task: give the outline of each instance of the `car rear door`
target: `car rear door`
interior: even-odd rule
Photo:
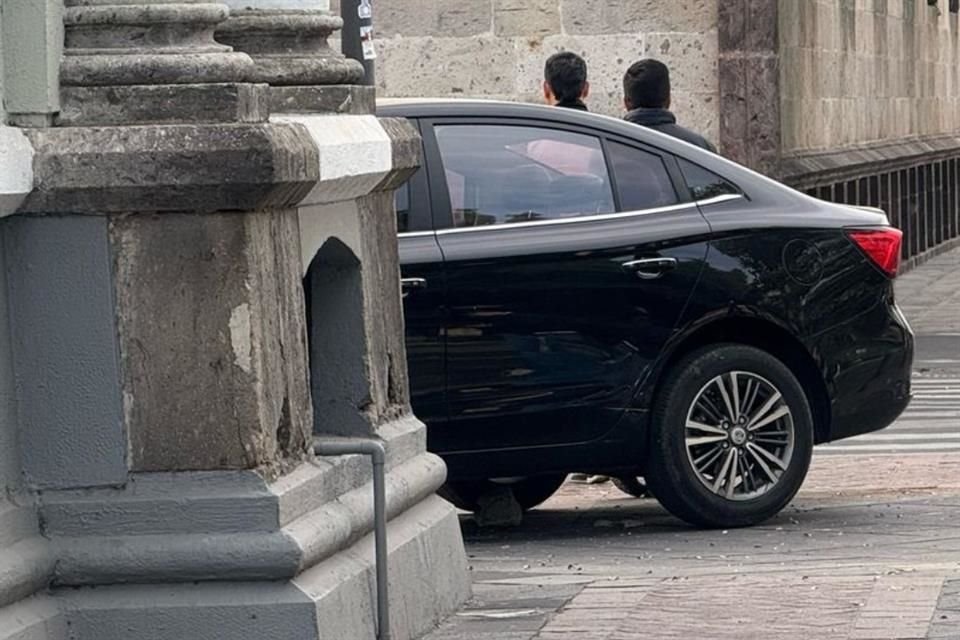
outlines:
[[[447,424],[429,431],[430,449],[441,452],[489,450],[583,442],[604,437],[624,414],[638,382],[662,350],[694,286],[706,253],[707,225],[693,203],[681,204],[675,189],[678,177],[652,150],[609,142],[597,132],[545,121],[437,118],[423,123],[431,193],[446,278]],[[621,193],[635,206],[638,196],[644,206],[622,214]]]

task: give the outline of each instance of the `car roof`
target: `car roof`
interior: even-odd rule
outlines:
[[[594,129],[645,143],[698,164],[738,184],[754,200],[808,198],[778,182],[704,149],[647,127],[637,125],[618,118],[575,109],[559,108],[540,104],[469,98],[423,98],[382,98],[377,100],[377,115],[383,117],[426,118],[445,118],[449,117],[537,119]]]
[[[397,98],[377,100],[377,115],[388,117],[394,116],[416,118],[467,117],[486,118],[520,118],[539,119],[597,129],[646,142],[672,152],[686,155],[685,150],[698,148],[651,129],[638,126],[620,119],[601,114],[572,109],[561,109],[545,105],[499,100],[444,98]]]

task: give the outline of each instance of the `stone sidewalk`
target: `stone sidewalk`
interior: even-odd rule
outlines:
[[[817,458],[802,492],[785,513],[760,527],[725,531],[699,531],[684,526],[664,513],[654,501],[627,499],[610,485],[566,485],[552,500],[530,514],[518,530],[478,530],[466,516],[463,523],[474,579],[474,597],[468,606],[430,635],[427,640],[575,640],[679,639],[892,640],[960,637],[960,454],[922,454],[902,458],[891,456],[835,456]]]
[[[932,259],[898,278],[896,288],[898,303],[918,335],[937,335],[952,334],[960,336],[960,249],[954,249]]]
[[[514,530],[480,529],[465,515],[462,522],[474,579],[474,596],[467,607],[427,636],[426,640],[616,640],[652,639],[743,640],[899,640],[928,638],[960,640],[960,453],[921,453],[909,455],[816,455],[808,479],[794,503],[775,519],[755,528],[725,531],[696,531],[671,518],[652,500],[628,499],[610,485],[567,485]],[[918,336],[918,372],[935,371],[960,378],[960,249],[938,256],[898,279],[897,298]]]

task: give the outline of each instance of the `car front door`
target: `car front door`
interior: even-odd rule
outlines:
[[[708,226],[694,204],[679,204],[673,176],[658,153],[620,145],[608,154],[609,143],[591,132],[540,121],[494,121],[437,119],[424,128],[433,205],[446,277],[447,424],[429,431],[430,449],[441,452],[476,451],[577,443],[603,438],[624,414],[636,387],[667,341],[695,284],[706,253]],[[621,213],[620,198],[644,195],[643,206]]]
[[[429,425],[441,423],[447,419],[444,321],[444,284],[443,261],[432,220],[425,169],[419,169],[396,193],[397,222],[405,330],[406,352],[410,382],[411,404],[415,415]]]

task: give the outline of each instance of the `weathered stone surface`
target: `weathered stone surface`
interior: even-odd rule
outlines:
[[[915,2],[889,2],[878,12],[874,3],[846,0],[840,3],[806,2],[779,2],[780,16],[778,23],[782,91],[789,101],[782,124],[784,152],[794,154],[857,146],[898,138],[939,135],[960,129],[960,97],[947,88],[960,81],[957,71],[960,39],[955,27],[956,15]],[[750,28],[752,38],[769,38],[770,29]],[[750,21],[758,19],[756,10],[750,12]]]
[[[359,199],[354,206],[335,205],[311,209],[310,216],[327,221],[328,233],[310,264],[305,282],[308,293],[309,322],[311,327],[311,380],[315,417],[314,433],[349,436],[369,436],[375,434],[377,427],[409,412],[409,402],[398,272],[395,216],[392,191],[377,191]]]
[[[269,93],[270,111],[275,114],[310,113],[330,113],[360,115],[373,114],[376,109],[375,88],[361,85],[321,85],[319,86],[279,86],[271,87]]]
[[[374,26],[378,38],[392,38],[396,36],[405,36],[465,37],[477,35],[490,34],[493,22],[492,2],[488,1],[479,2],[475,0],[447,0],[440,2],[433,0],[388,0],[375,4]],[[338,8],[330,7],[337,13]]]
[[[700,33],[717,28],[717,0],[677,0],[669,3],[658,0],[605,0],[601,2],[590,2],[583,0],[560,0],[564,32],[572,34],[603,34],[660,31]]]
[[[381,41],[377,72],[379,86],[390,96],[458,96],[511,95],[515,88],[514,74],[517,54],[512,40],[486,37],[465,40],[445,38],[400,38]],[[477,64],[477,60],[483,60],[484,64]]]
[[[557,0],[494,0],[494,35],[508,37],[515,36],[538,37],[559,33],[561,29],[560,9]]]
[[[718,117],[719,110],[717,93],[708,91],[701,92],[695,91],[675,91],[672,96],[671,108],[677,116],[678,123],[699,133],[708,139],[712,144],[717,144],[720,138],[720,121]]]
[[[762,30],[775,33],[779,18],[777,0],[737,0],[719,6],[719,63],[718,70],[719,92],[721,96],[719,130],[721,152],[727,157],[776,178],[780,174],[781,134],[780,50],[777,39],[768,35],[757,35],[753,31]]]
[[[65,46],[60,79],[63,86],[107,86],[137,84],[174,84],[242,81],[253,67],[250,58],[215,42],[213,38],[214,28],[228,16],[226,5],[211,3],[159,3],[155,5],[130,1],[111,4],[87,3],[77,0],[69,2],[64,14]]]
[[[117,271],[117,292],[121,357],[124,363],[124,408],[130,441],[131,469],[138,471],[210,469],[244,469],[275,465],[283,459],[304,456],[311,425],[308,395],[304,315],[299,269],[296,211],[268,213],[214,214],[207,216],[134,214],[111,219],[111,248]],[[175,286],[170,286],[170,274],[178,274]]]
[[[249,123],[264,122],[268,116],[266,86],[234,83],[229,84],[161,85],[142,85],[79,87],[64,87],[61,91],[62,108],[55,120],[56,126],[92,126],[170,124]]]
[[[183,125],[164,127],[59,128],[30,130],[28,134],[35,150],[34,171],[37,186],[20,207],[20,211],[47,213],[62,212],[100,214],[114,212],[257,210],[263,208],[288,206],[301,200],[319,178],[317,149],[303,129],[295,124],[264,124],[260,125]]]
[[[645,38],[644,55],[660,60],[670,68],[672,90],[677,91],[692,91],[717,93],[718,45],[716,33],[695,34],[657,33],[648,33]]]
[[[359,200],[360,225],[363,230],[365,321],[368,325],[370,374],[370,405],[365,409],[373,424],[377,425],[394,419],[409,411],[409,385],[407,371],[400,286],[398,275],[399,271],[396,218],[393,192],[381,190]]]
[[[536,102],[543,102],[541,89],[545,60],[556,51],[568,50],[580,54],[587,60],[589,65],[588,74],[591,86],[591,92],[587,102],[592,111],[618,116],[623,115],[623,74],[630,64],[645,56],[645,36],[641,34],[626,34],[620,35],[586,36],[550,36],[541,43],[518,43],[517,85],[521,98]]]
[[[229,19],[218,26],[217,39],[250,55],[254,60],[254,67],[246,77],[251,80],[277,86],[356,84],[363,79],[363,67],[359,62],[347,59],[328,45],[330,35],[341,28],[343,23],[340,18],[319,10],[291,9],[244,9],[233,13]]]
[[[408,120],[400,118],[380,118],[379,122],[390,138],[392,155],[392,166],[395,173],[377,187],[376,191],[392,191],[405,182],[421,164],[421,154],[422,146],[419,134],[415,126]]]

